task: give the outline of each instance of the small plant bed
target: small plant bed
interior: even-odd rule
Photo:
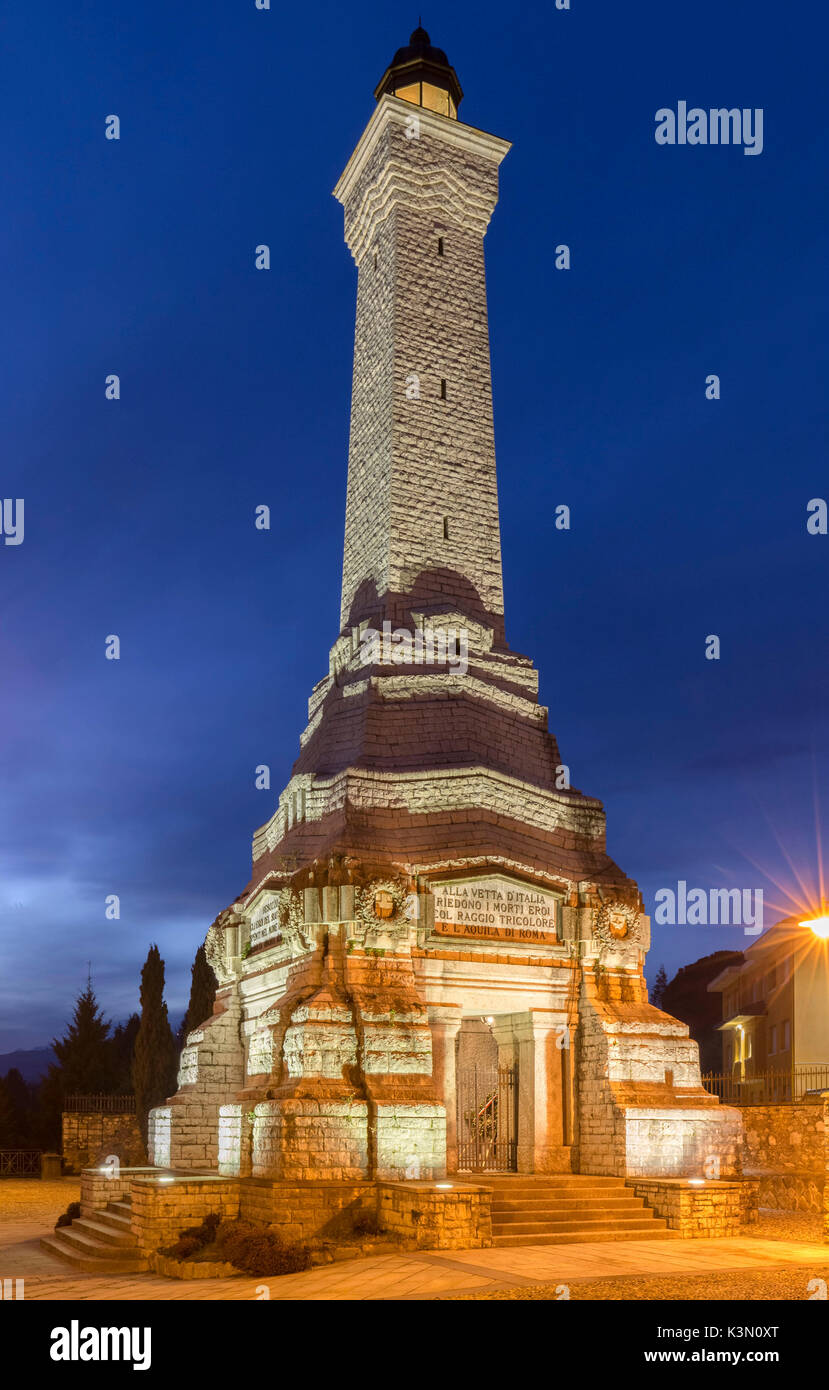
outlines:
[[[218,1215],[210,1214],[200,1226],[186,1229],[173,1245],[159,1250],[150,1260],[154,1271],[171,1277],[188,1278],[226,1277],[241,1274],[269,1276],[298,1272],[311,1267],[311,1251],[307,1246],[283,1240],[275,1232],[244,1221],[222,1221]]]

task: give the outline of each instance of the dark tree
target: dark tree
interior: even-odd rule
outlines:
[[[0,1147],[15,1148],[24,1146],[24,1140],[19,1127],[19,1117],[4,1078],[0,1078]]]
[[[58,1062],[51,1065],[39,1089],[37,1127],[39,1143],[46,1148],[61,1147],[61,1116],[66,1095],[110,1092],[113,1082],[113,1064],[109,1020],[103,1020],[90,980],[77,1000],[72,1021],[63,1039],[55,1039],[52,1044]]]
[[[141,973],[140,1001],[141,1005],[140,1023],[136,1039],[132,1072],[133,1088],[136,1099],[136,1109],[143,1140],[147,1143],[149,1110],[162,1103],[175,1091],[177,1067],[177,1048],[163,997],[164,987],[164,964],[156,945],[152,945]]]
[[[664,965],[660,965],[653,985],[650,992],[650,1001],[656,1008],[661,1008],[665,990],[668,985],[668,980]]]
[[[53,1040],[53,1048],[58,1061],[57,1065],[50,1068],[50,1074],[57,1073],[62,1095],[73,1093],[85,1094],[110,1091],[113,1079],[112,1054],[110,1039],[110,1021],[104,1019],[100,1011],[90,982],[77,1000],[72,1021],[64,1038]]]
[[[117,1094],[130,1094],[132,1090],[132,1067],[136,1040],[140,1024],[139,1013],[133,1013],[126,1022],[117,1026],[113,1032],[112,1041],[114,1084],[114,1089]]]
[[[191,988],[188,1007],[179,1032],[179,1045],[183,1046],[189,1033],[212,1016],[217,983],[214,973],[207,960],[203,944],[198,949],[191,970]]]
[[[6,1075],[1,1084],[5,1101],[5,1118],[0,1117],[0,1146],[19,1147],[34,1146],[35,1132],[33,1121],[33,1088],[29,1086],[17,1069],[13,1067]]]

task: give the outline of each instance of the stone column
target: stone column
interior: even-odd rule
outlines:
[[[495,1030],[501,1048],[501,1035],[509,1023],[518,1071],[518,1170],[524,1172],[571,1172],[570,1151],[570,1126],[566,1089],[569,1085],[569,1051],[559,1046],[567,1016],[556,1010],[533,1009],[497,1022]]]
[[[437,1005],[428,1007],[428,1016],[432,1040],[433,1077],[438,1094],[444,1105],[446,1114],[446,1160],[447,1172],[457,1173],[458,1154],[457,1143],[456,1041],[462,1020],[461,1005]]]

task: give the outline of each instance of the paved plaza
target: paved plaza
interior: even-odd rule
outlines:
[[[550,1287],[549,1298],[560,1297],[554,1289],[602,1279],[693,1277],[803,1269],[803,1298],[809,1297],[805,1286],[816,1271],[829,1281],[829,1247],[815,1240],[757,1238],[753,1236],[700,1240],[610,1242],[465,1251],[392,1253],[338,1262],[298,1274],[266,1279],[245,1276],[194,1281],[171,1280],[150,1274],[105,1277],[75,1271],[39,1248],[39,1241],[65,1207],[79,1196],[79,1181],[66,1178],[54,1183],[11,1179],[0,1186],[0,1278],[24,1279],[26,1300],[87,1301],[258,1300],[266,1285],[272,1301],[363,1301],[428,1299],[511,1291],[517,1296],[540,1285]],[[629,1296],[637,1297],[634,1284]]]

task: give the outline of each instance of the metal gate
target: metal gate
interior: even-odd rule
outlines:
[[[517,1112],[518,1086],[517,1067],[475,1067],[457,1072],[458,1169],[469,1171],[517,1171]]]

